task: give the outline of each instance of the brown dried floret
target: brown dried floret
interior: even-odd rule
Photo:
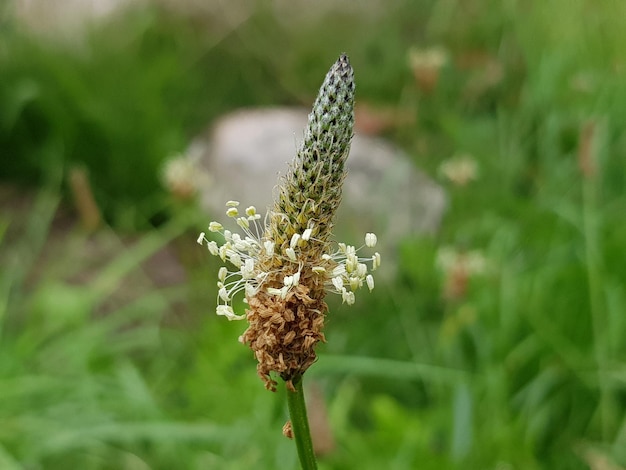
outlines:
[[[288,420],[283,427],[282,430],[283,435],[289,439],[293,439],[294,437],[292,426],[292,424],[290,420]]]
[[[327,307],[321,294],[319,299],[315,299],[310,296],[311,288],[300,284],[286,295],[284,299],[279,296],[270,294],[262,290],[248,300],[247,318],[249,325],[241,339],[253,350],[258,361],[257,371],[269,390],[275,390],[276,382],[270,378],[270,372],[275,372],[292,387],[294,382],[316,361],[315,345],[320,341],[326,341],[322,332]],[[268,322],[268,311],[273,312]],[[315,293],[323,294],[323,291]]]

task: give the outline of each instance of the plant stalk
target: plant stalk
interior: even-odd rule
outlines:
[[[599,418],[601,435],[604,440],[609,439],[613,418],[611,414],[611,392],[605,376],[609,354],[607,336],[608,326],[603,294],[603,276],[601,264],[600,233],[599,223],[600,209],[598,199],[599,175],[596,167],[599,163],[598,149],[601,129],[601,124],[597,122],[591,122],[583,128],[581,135],[581,146],[579,158],[583,175],[582,182],[582,208],[584,244],[592,330],[594,344],[593,349],[595,357],[598,376],[599,394]]]
[[[288,406],[293,433],[301,466],[303,470],[313,470],[317,469],[317,465],[312,443],[304,397],[303,384],[302,376],[296,380],[292,380],[296,391],[291,391],[287,388],[287,398]]]

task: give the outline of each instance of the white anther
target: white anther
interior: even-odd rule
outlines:
[[[207,243],[207,247],[210,253],[215,256],[218,255],[219,251],[219,249],[217,243],[214,241],[210,241]]]
[[[346,273],[346,271],[345,266],[340,264],[335,267],[332,272],[332,277],[336,277],[341,276]]]
[[[225,287],[223,287],[219,289],[218,294],[221,299],[225,302],[229,302],[231,300]]]
[[[236,315],[233,310],[231,306],[227,305],[218,305],[216,309],[216,311],[217,315],[226,316],[230,321],[235,320],[240,320],[246,317],[244,316],[246,315]]]
[[[355,303],[355,295],[354,293],[343,288],[342,291],[342,301],[348,304],[349,305],[351,305]]]
[[[223,230],[223,226],[218,222],[212,221],[209,225],[209,231],[214,232],[218,232],[222,230]]]
[[[297,260],[295,252],[293,248],[287,248],[285,251],[285,253],[291,261],[295,261]]]
[[[372,270],[373,270],[377,269],[380,265],[381,261],[381,256],[377,251],[372,257]]]
[[[366,274],[368,269],[366,264],[362,263],[358,263],[356,271],[358,277],[359,276],[361,278],[365,277]]]
[[[293,249],[298,245],[298,241],[299,241],[301,237],[300,234],[296,233],[291,237],[290,246],[290,248]]]
[[[243,280],[244,279],[249,279],[253,277],[254,277],[254,260],[251,258],[247,258],[241,268],[241,272]]]
[[[229,261],[238,268],[240,268],[242,264],[241,256],[237,253],[234,252],[229,255]]]
[[[332,283],[336,290],[341,291],[343,288],[343,281],[341,277],[333,277],[331,280]]]
[[[365,238],[365,243],[367,247],[373,247],[376,245],[377,241],[377,236],[373,233],[366,233]]]

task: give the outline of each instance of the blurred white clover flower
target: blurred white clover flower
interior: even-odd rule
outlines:
[[[411,47],[408,52],[408,60],[410,67],[414,69],[419,68],[428,68],[439,69],[448,63],[449,59],[449,55],[446,49],[440,46],[433,46],[428,48],[423,48]]]
[[[163,165],[161,175],[161,180],[168,191],[177,198],[183,200],[187,200],[193,198],[198,192],[201,187],[211,184],[211,178],[208,172],[203,169],[200,164],[200,158],[204,150],[203,146],[197,144],[193,144],[186,152],[176,154],[167,159]]]
[[[478,164],[474,158],[469,154],[459,154],[441,163],[438,170],[439,174],[454,184],[461,187],[465,186],[470,182],[479,178],[479,169]]]
[[[469,281],[473,278],[487,274],[489,263],[483,252],[479,250],[461,251],[451,247],[446,246],[440,248],[437,253],[435,262],[437,267],[441,270],[444,279],[443,288],[445,298],[451,300],[463,298],[467,292]]]
[[[408,64],[413,73],[417,84],[420,88],[427,93],[432,92],[438,82],[441,69],[449,62],[449,54],[443,47],[437,46],[422,49],[415,47],[410,48],[408,52]]]

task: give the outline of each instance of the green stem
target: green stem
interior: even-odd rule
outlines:
[[[303,391],[302,378],[293,381],[296,392],[287,389],[287,399],[293,433],[297,448],[299,459],[303,470],[313,470],[317,469],[317,465],[312,443]]]
[[[592,325],[592,331],[594,342],[594,350],[598,376],[599,394],[599,414],[601,434],[604,439],[608,439],[610,432],[611,411],[610,406],[610,389],[604,376],[606,371],[607,345],[606,335],[607,327],[607,321],[604,309],[602,288],[603,282],[600,266],[600,254],[597,217],[597,194],[594,180],[583,181],[583,221],[585,245],[585,253]]]

